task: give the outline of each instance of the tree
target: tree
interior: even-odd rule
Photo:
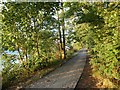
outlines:
[[[54,33],[52,30],[53,26],[52,22],[54,22],[54,20],[53,16],[55,13],[54,7],[57,7],[58,3],[36,3],[28,2],[24,3],[10,2],[8,3],[4,3],[4,7],[2,11],[3,18],[2,23],[3,21],[2,36],[2,57],[4,61],[4,64],[3,64],[5,68],[3,70],[3,76],[4,80],[3,85],[7,85],[11,83],[9,82],[14,79],[22,78],[23,77],[29,75],[29,73],[33,72],[36,70],[44,68],[48,66],[52,61],[56,60],[55,57],[55,50],[56,50],[54,37]],[[13,56],[15,55],[10,56],[5,52],[8,51],[8,50],[13,52],[16,51],[18,52],[18,56],[17,54],[14,58]],[[23,68],[24,72],[23,70],[23,76],[20,77],[20,73]],[[7,74],[6,75],[6,71],[9,71],[9,74]],[[13,60],[15,61],[15,64],[12,64]],[[7,75],[10,75],[10,78],[6,78],[9,76]],[[14,70],[18,70],[16,71],[14,73]],[[18,59],[18,63],[16,63],[17,61]],[[20,64],[20,65],[18,64],[19,62]],[[17,68],[16,66],[17,64]]]

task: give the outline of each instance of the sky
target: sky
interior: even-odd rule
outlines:
[[[1,12],[3,4],[0,4],[0,12]]]

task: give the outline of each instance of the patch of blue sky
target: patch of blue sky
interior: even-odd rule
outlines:
[[[18,59],[17,58],[18,54],[19,56],[18,51],[13,51],[15,52],[11,51],[8,50],[4,52],[7,54],[12,55],[16,55],[16,59],[15,60],[11,60],[12,65],[13,64],[18,63],[20,63]],[[0,73],[2,71],[4,67],[3,63],[5,63],[5,60],[0,60]],[[1,57],[3,55],[0,55],[0,59]]]
[[[7,54],[16,55],[20,55],[18,53],[18,51],[10,51],[8,50],[4,52]]]

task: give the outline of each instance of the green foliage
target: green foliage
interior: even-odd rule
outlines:
[[[2,14],[3,18],[2,19],[2,23],[3,23],[1,31],[2,31],[2,45],[1,43],[2,49],[2,57],[3,67],[4,67],[2,71],[3,77],[3,87],[7,87],[13,83],[11,82],[18,81],[22,80],[21,81],[25,78],[29,77],[31,73],[35,72],[36,70],[40,70],[51,65],[52,61],[55,61],[56,59],[54,54],[56,54],[57,46],[56,48],[55,37],[56,37],[55,32],[52,31],[53,26],[54,25],[50,23],[54,23],[53,15],[55,14],[54,7],[58,8],[57,7],[58,3],[40,3],[28,2],[24,3],[10,2],[8,3],[4,3],[4,6],[2,10]],[[17,51],[17,54],[9,54],[5,52],[7,51],[12,52]]]
[[[102,7],[102,3],[95,3],[94,6],[95,7],[96,5],[97,11],[99,14],[104,20],[104,25],[101,27],[97,27],[96,29],[96,24],[91,31],[91,29],[87,29],[89,30],[88,34],[91,34],[90,37],[88,36],[89,40],[83,39],[87,41],[85,42],[89,42],[91,41],[90,38],[91,37],[94,39],[92,39],[94,43],[88,43],[88,46],[92,46],[94,47],[90,48],[92,51],[93,56],[91,62],[92,67],[94,72],[98,72],[101,76],[101,77],[106,78],[113,82],[114,84],[119,86],[118,83],[114,83],[114,82],[118,82],[120,79],[120,69],[119,71],[120,65],[120,47],[119,49],[120,45],[119,43],[120,41],[119,29],[118,28],[120,23],[118,22],[119,18],[119,7],[120,3],[109,3],[107,8],[106,6],[106,9],[103,5],[104,8],[100,8],[101,5]],[[114,9],[112,8],[115,7]],[[99,20],[98,21],[99,23]]]
[[[62,3],[54,2],[26,2],[22,3],[14,2],[6,2],[8,3],[3,3],[4,5],[2,10],[2,14],[0,14],[0,19],[2,16],[2,21],[0,21],[0,26],[1,30],[0,33],[1,37],[0,38],[2,42],[0,42],[2,47],[1,50],[3,68],[2,72],[3,76],[3,87],[7,87],[15,81],[21,81],[25,78],[29,77],[34,72],[50,66],[58,64],[58,61],[55,59],[60,59],[63,50],[65,56],[65,46],[69,47],[68,48],[68,52],[66,49],[67,58],[73,53],[73,49],[78,50],[85,47],[89,49],[92,56],[91,60],[91,64],[93,69],[93,72],[97,72],[101,77],[109,79],[108,81],[110,81],[117,85],[116,82],[119,82],[120,78],[120,32],[119,28],[120,24],[120,17],[119,15],[120,3],[116,2],[100,3],[99,2],[93,3],[86,3],[66,2]],[[17,51],[17,54],[9,54],[5,52],[7,51],[13,52]]]
[[[97,72],[101,77],[109,79],[109,81],[110,81],[117,86],[119,86],[118,83],[120,79],[120,29],[119,31],[120,19],[119,13],[120,7],[120,3],[116,2],[117,3],[113,2],[103,3],[98,2],[94,3],[67,3],[64,5],[68,8],[69,8],[66,12],[66,17],[72,18],[72,20],[71,20],[74,25],[73,29],[75,32],[75,36],[76,38],[74,39],[75,43],[74,45],[80,47],[85,47],[89,49],[92,56],[90,63],[91,63],[93,70],[94,74]]]

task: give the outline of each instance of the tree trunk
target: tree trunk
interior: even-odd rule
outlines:
[[[57,10],[58,20],[59,24],[58,22],[59,27],[58,28],[59,34],[60,46],[60,52],[62,49],[62,36],[60,27],[60,23],[59,14]]]
[[[20,52],[19,48],[18,46],[18,50],[17,48],[19,54],[20,62],[21,63],[23,63],[23,59]]]
[[[64,12],[63,3],[61,3],[62,9],[62,14],[63,14],[62,18],[63,16],[62,21],[62,26],[63,38],[63,47],[64,55],[64,59],[66,59],[66,55],[65,46],[65,30],[64,17]]]

